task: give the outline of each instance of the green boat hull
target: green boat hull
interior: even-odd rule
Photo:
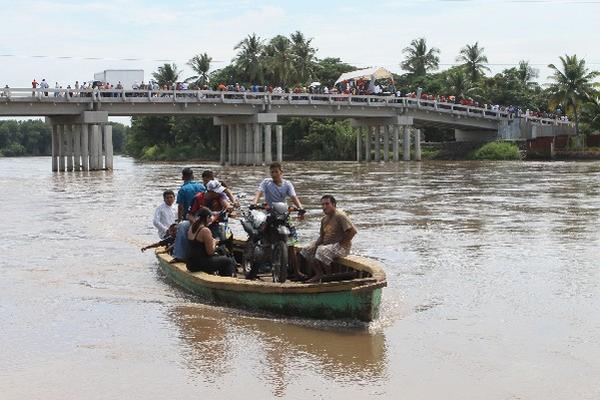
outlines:
[[[290,292],[282,290],[280,286],[271,292],[266,291],[236,290],[236,285],[229,284],[230,288],[216,286],[204,283],[201,279],[194,278],[195,274],[169,263],[166,258],[158,256],[161,268],[171,281],[208,302],[250,310],[288,316],[323,319],[350,319],[368,322],[377,318],[384,284],[374,284],[350,287],[344,290],[332,291],[319,291],[314,289],[303,292]]]

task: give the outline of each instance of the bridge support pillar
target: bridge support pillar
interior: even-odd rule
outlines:
[[[366,127],[365,130],[365,162],[370,162],[371,160],[371,139],[372,141],[371,134],[371,127]]]
[[[72,125],[68,124],[64,126],[65,151],[66,157],[66,171],[72,172],[73,170],[73,134]]]
[[[389,160],[389,138],[390,126],[386,125],[382,127],[384,131],[383,138],[383,158],[384,162],[390,161]]]
[[[80,125],[76,124],[72,126],[74,149],[74,171],[81,171],[81,140]]]
[[[91,127],[89,139],[90,155],[90,171],[99,170],[99,164],[98,149],[100,141],[99,138],[99,125],[93,124],[92,123]]]
[[[254,145],[253,150],[253,158],[252,163],[255,165],[260,165],[263,163],[262,140],[262,132],[261,128],[262,128],[261,124],[256,123],[252,125],[253,131],[253,141]]]
[[[283,130],[281,125],[276,125],[276,161],[278,162],[282,162],[283,160]]]
[[[267,165],[272,163],[272,151],[271,147],[272,143],[272,139],[271,137],[272,133],[271,124],[265,124],[264,127],[264,161]]]
[[[226,140],[226,132],[227,126],[225,125],[221,125],[220,128],[220,156],[219,161],[220,165],[224,165],[225,163]]]
[[[361,161],[361,142],[362,128],[358,127],[360,128],[355,129],[356,135],[356,161],[359,162]]]
[[[375,126],[373,127],[374,133],[374,150],[375,152],[374,157],[374,161],[376,162],[380,162],[381,158],[381,130],[382,126]]]
[[[65,171],[65,146],[64,129],[64,125],[58,123],[57,128],[58,150],[58,170],[62,172]]]
[[[403,160],[406,161],[410,161],[410,144],[411,146],[410,139],[410,130],[409,126],[403,126]]]
[[[104,145],[105,165],[105,170],[113,170],[113,155],[112,132],[112,125],[106,123],[103,127],[103,141]]]
[[[254,146],[253,141],[254,137],[253,128],[253,124],[246,124],[245,127],[245,136],[244,134],[245,140],[245,156],[242,164],[249,165],[253,164],[254,160],[254,153],[253,155]]]
[[[87,124],[80,124],[80,132],[81,154],[81,165],[83,171],[89,171],[89,125]]]
[[[399,132],[400,128],[399,125],[392,125],[393,133],[393,160],[397,162],[398,160],[399,162]]]
[[[234,147],[235,133],[235,125],[231,124],[229,124],[228,126],[227,124],[228,144],[228,157],[227,161],[229,165],[233,165],[234,157],[234,151],[235,145]]]
[[[58,127],[55,123],[52,126],[52,171],[55,172],[59,171],[58,170],[59,156],[59,140],[60,140],[58,131]]]
[[[415,129],[415,136],[414,151],[415,161],[421,161],[421,130],[419,129]]]
[[[245,124],[236,124],[236,137],[235,139],[236,147],[234,159],[234,165],[238,165],[240,164],[242,160],[243,139],[244,133],[245,135],[244,128]]]

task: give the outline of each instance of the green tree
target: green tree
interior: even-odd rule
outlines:
[[[439,58],[440,50],[434,47],[429,49],[427,46],[426,39],[422,38],[414,39],[408,47],[404,48],[403,52],[406,56],[405,60],[401,63],[401,67],[412,75],[415,76],[425,76],[429,70],[436,70],[439,65]]]
[[[554,81],[549,87],[550,96],[549,105],[552,109],[561,104],[567,112],[572,112],[574,116],[576,134],[579,134],[579,107],[581,102],[583,102],[593,94],[593,85],[592,80],[600,74],[596,71],[591,72],[586,68],[584,59],[580,59],[575,55],[571,56],[567,55],[560,57],[561,64],[561,68],[549,63],[548,67],[553,70],[553,74],[548,78]]]
[[[456,60],[462,63],[462,67],[464,68],[472,82],[476,83],[485,75],[485,71],[490,71],[489,67],[486,66],[488,60],[484,53],[484,48],[479,46],[477,41],[473,46],[468,44],[460,50],[460,53]]]
[[[470,79],[466,72],[461,68],[452,68],[446,76],[446,92],[459,98],[466,98],[474,96],[478,94],[478,89]]]
[[[299,30],[291,34],[292,49],[293,55],[293,65],[296,83],[306,84],[315,76],[315,72],[317,68],[316,58],[315,57],[316,49],[311,46],[312,39],[306,39],[304,35]]]
[[[266,65],[270,75],[270,81],[285,88],[289,84],[294,70],[293,67],[293,62],[292,43],[286,36],[278,35],[271,39],[265,49]]]
[[[583,105],[582,110],[582,121],[588,126],[590,131],[596,130],[600,131],[600,94],[596,92],[592,95],[588,97],[587,102]]]
[[[324,85],[329,87],[333,86],[335,82],[341,74],[352,71],[356,70],[356,67],[349,64],[343,62],[338,58],[330,58],[325,58],[317,62],[317,75],[320,82]]]
[[[516,68],[518,78],[522,85],[529,87],[537,85],[534,81],[539,75],[539,71],[531,66],[529,62],[522,59],[519,63],[517,70]]]
[[[166,63],[162,66],[158,67],[158,70],[152,74],[153,77],[160,86],[166,85],[171,86],[178,81],[181,73],[175,63],[171,64]]]
[[[210,65],[213,59],[206,53],[195,56],[187,63],[192,69],[196,75],[193,76],[186,79],[186,82],[192,82],[198,87],[202,87],[209,83],[209,76],[208,72],[210,69]]]
[[[262,57],[264,49],[264,40],[262,39],[254,33],[253,33],[238,43],[234,48],[234,50],[239,50],[233,61],[238,70],[244,71],[244,79],[239,79],[250,83],[264,83],[264,69]]]

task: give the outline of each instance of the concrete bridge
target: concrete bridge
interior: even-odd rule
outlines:
[[[112,169],[112,127],[107,124],[109,116],[200,116],[213,117],[214,123],[220,127],[220,162],[234,165],[270,163],[272,159],[272,126],[275,125],[275,148],[276,160],[282,160],[282,126],[277,123],[281,117],[301,117],[351,119],[354,126],[360,129],[357,139],[357,160],[375,161],[399,160],[400,138],[402,134],[403,160],[410,160],[411,136],[414,136],[415,159],[420,160],[420,129],[427,127],[454,128],[457,141],[485,141],[498,139],[513,140],[552,136],[574,135],[572,123],[550,119],[530,118],[516,118],[508,112],[406,97],[294,93],[279,94],[271,93],[204,91],[95,90],[7,88],[0,92],[0,116],[44,116],[53,129],[53,170]]]

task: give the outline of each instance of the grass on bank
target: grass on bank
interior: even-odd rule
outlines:
[[[144,161],[182,161],[198,159],[216,159],[216,155],[207,155],[207,151],[202,147],[190,145],[185,145],[173,146],[161,144],[162,145],[155,145],[144,148],[140,157],[139,160]]]
[[[469,159],[478,160],[520,160],[522,157],[517,144],[510,142],[497,141],[495,142],[490,142],[475,150],[469,155]]]

